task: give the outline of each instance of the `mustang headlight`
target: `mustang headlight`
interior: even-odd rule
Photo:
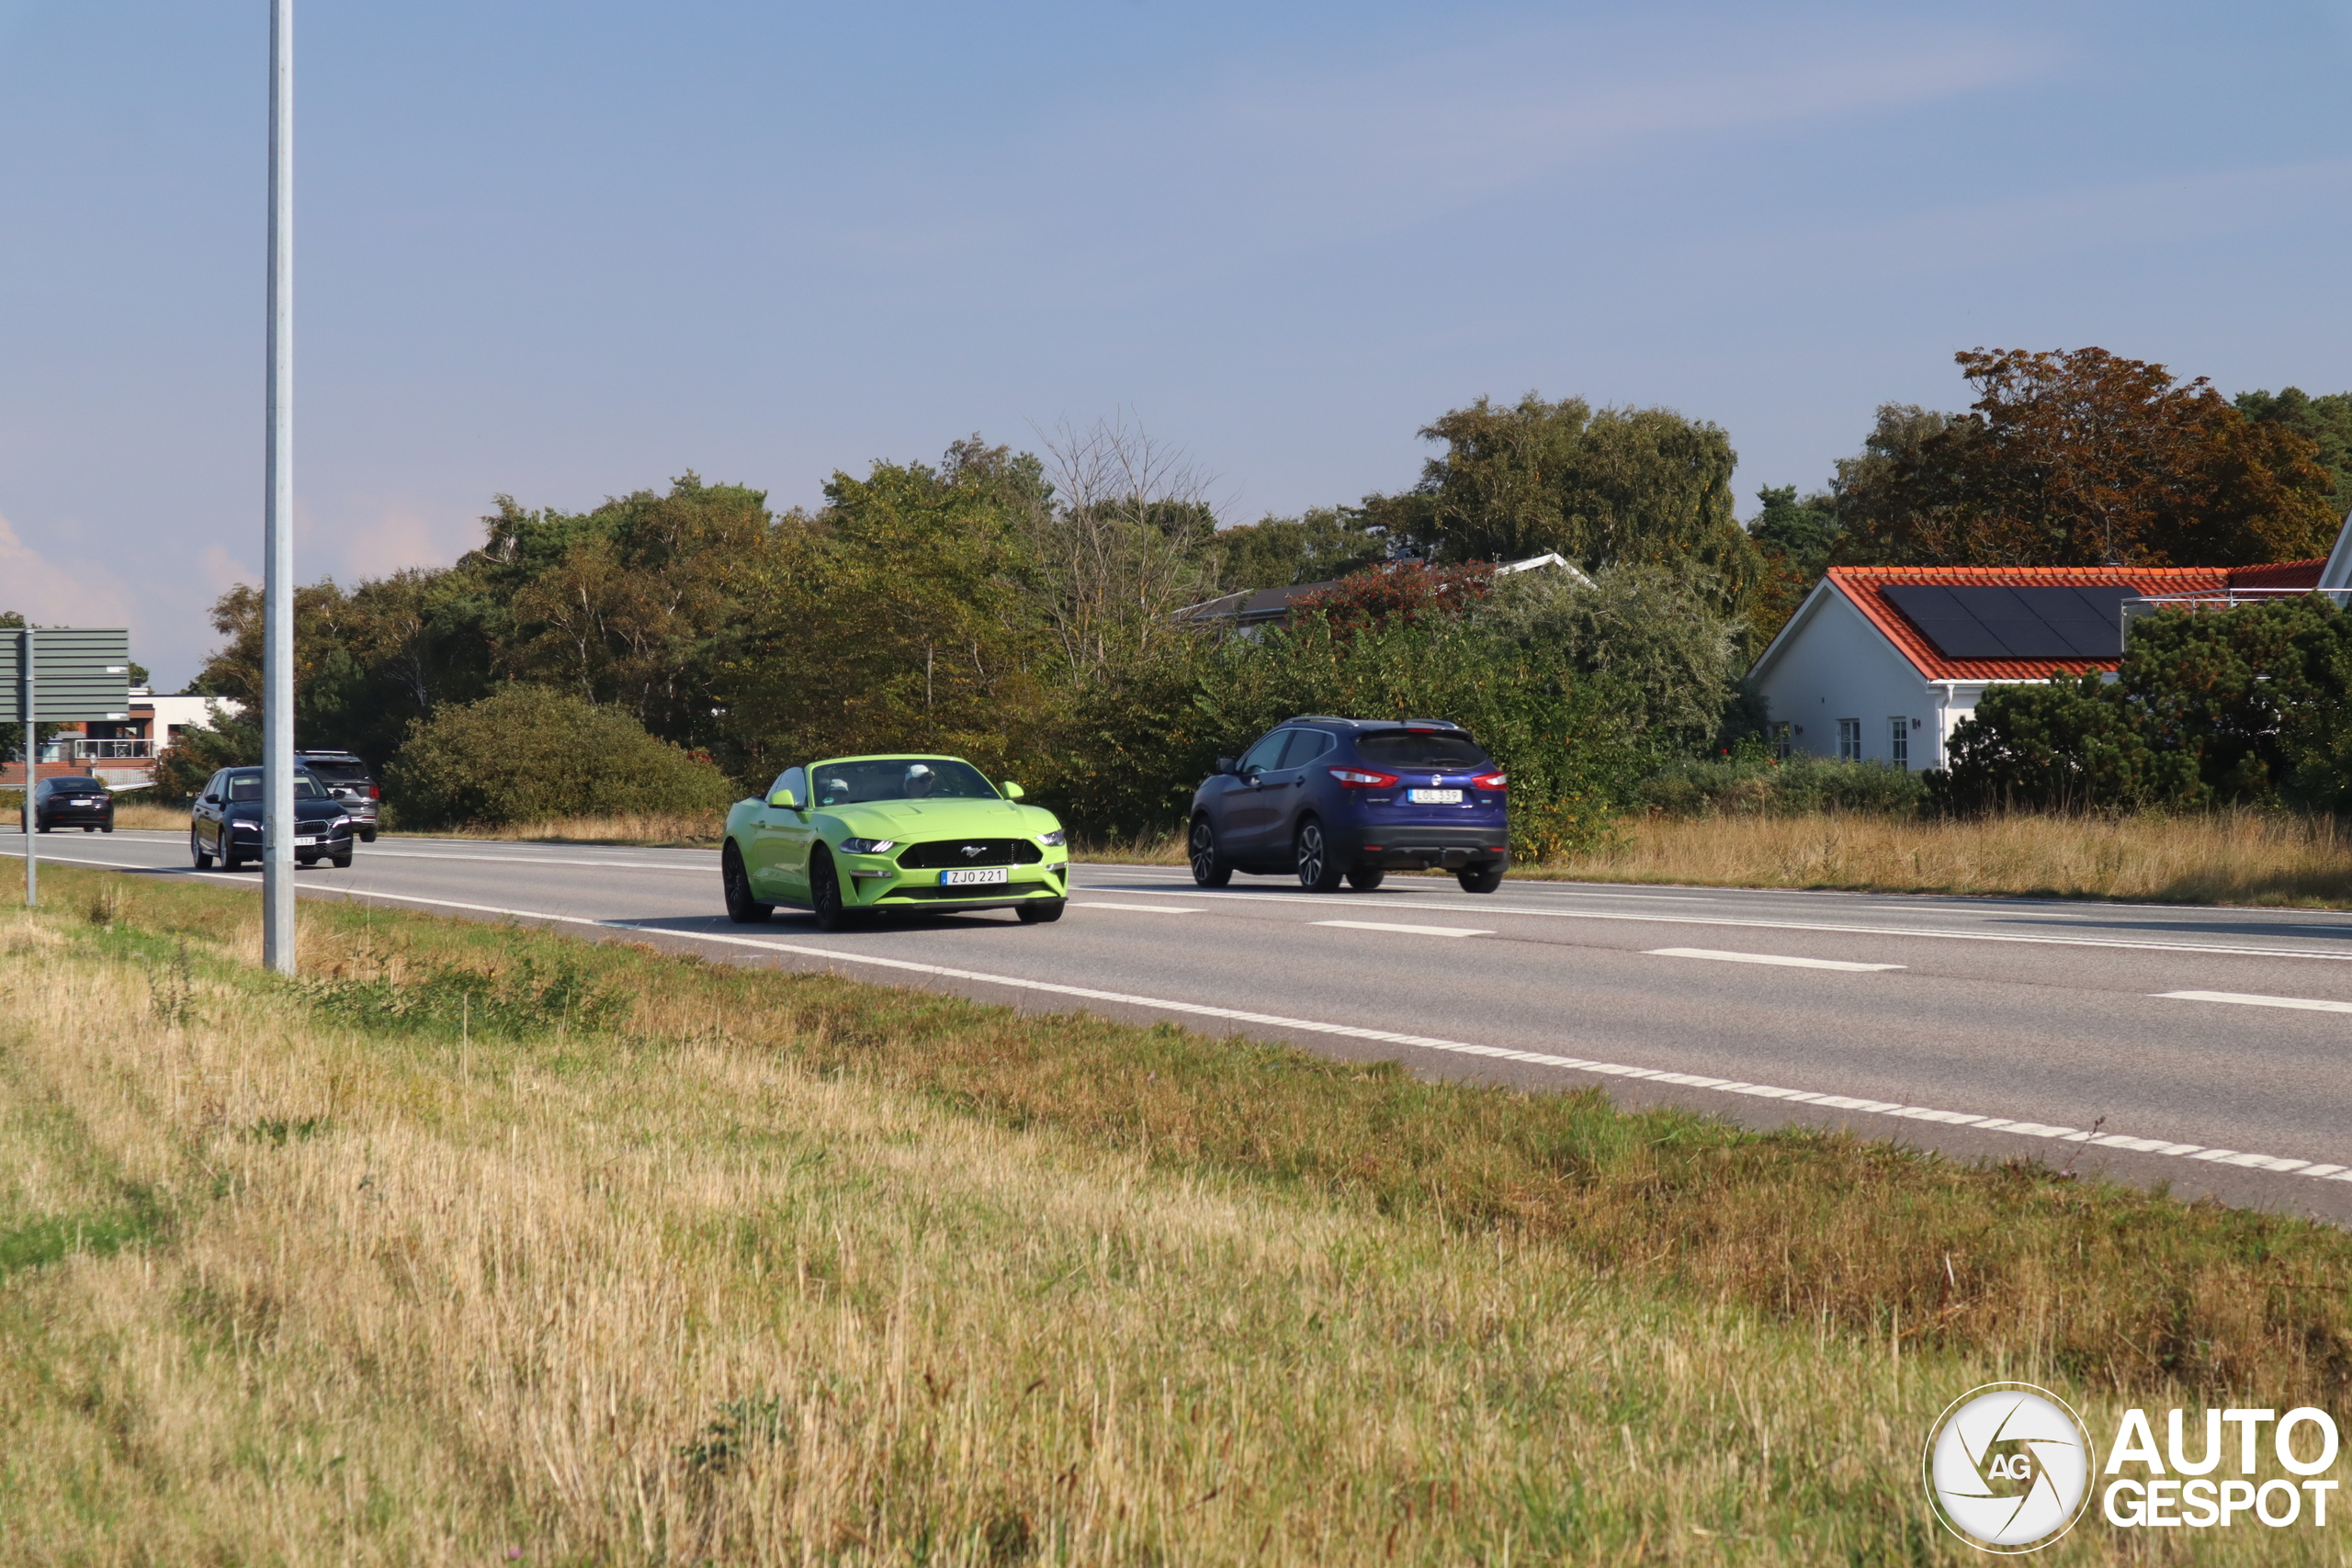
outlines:
[[[844,852],[857,854],[877,854],[887,852],[895,847],[897,841],[888,840],[873,840],[858,838],[846,838],[841,841],[839,848]]]
[[[1048,847],[1063,847],[1066,842],[1065,831],[1059,828],[1039,835],[1039,843]]]

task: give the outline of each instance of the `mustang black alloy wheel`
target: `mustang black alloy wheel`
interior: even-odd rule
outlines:
[[[761,923],[769,919],[775,909],[774,904],[757,901],[752,896],[745,866],[739,848],[730,837],[723,848],[721,866],[723,897],[729,917],[734,923]]]
[[[1062,917],[1066,905],[1066,899],[1039,899],[1015,906],[1017,917],[1023,923],[1047,923],[1057,920]]]
[[[856,912],[845,907],[839,877],[829,853],[820,847],[812,853],[809,869],[811,909],[819,930],[829,932],[842,931],[853,923]]]

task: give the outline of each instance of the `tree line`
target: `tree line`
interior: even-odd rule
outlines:
[[[625,717],[677,761],[631,764],[681,800],[756,788],[786,765],[823,754],[916,749],[965,754],[1099,832],[1154,831],[1173,822],[1211,760],[1295,711],[1442,713],[1477,728],[1511,769],[1530,852],[1589,840],[1639,776],[1760,725],[1739,676],[1820,571],[1834,560],[2052,564],[2112,559],[2233,564],[2323,552],[2341,514],[2352,398],[2257,393],[2231,401],[2154,367],[2092,350],[1961,355],[1977,402],[1960,415],[1891,407],[1823,491],[1767,490],[1748,524],[1736,518],[1729,435],[1671,410],[1525,398],[1450,410],[1419,433],[1436,448],[1412,488],[1290,516],[1220,527],[1206,476],[1149,434],[1123,422],[1051,432],[1033,453],[967,437],[933,463],[885,461],[830,478],[820,507],[774,510],[762,491],[686,476],[574,514],[498,497],[480,546],[450,565],[297,590],[296,728],[302,746],[352,750],[378,763],[413,821],[496,815],[466,761],[512,725],[577,726],[585,712]],[[258,705],[261,598],[239,587],[212,608],[222,640],[194,687]],[[1339,581],[1278,627],[1250,637],[1178,613],[1227,591]],[[250,726],[191,733],[164,772],[179,787],[254,747]],[[1549,553],[1580,569],[1494,577],[1491,565]]]

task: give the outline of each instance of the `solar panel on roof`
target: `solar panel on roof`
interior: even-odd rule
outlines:
[[[1881,592],[1948,659],[2111,659],[2121,655],[2120,606],[2134,592],[2124,586],[2030,586],[1898,584],[1883,586]]]

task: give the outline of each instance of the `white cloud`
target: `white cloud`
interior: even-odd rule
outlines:
[[[110,570],[84,561],[56,562],[27,545],[6,516],[0,516],[0,609],[19,610],[38,625],[129,626],[130,597],[119,578]]]

